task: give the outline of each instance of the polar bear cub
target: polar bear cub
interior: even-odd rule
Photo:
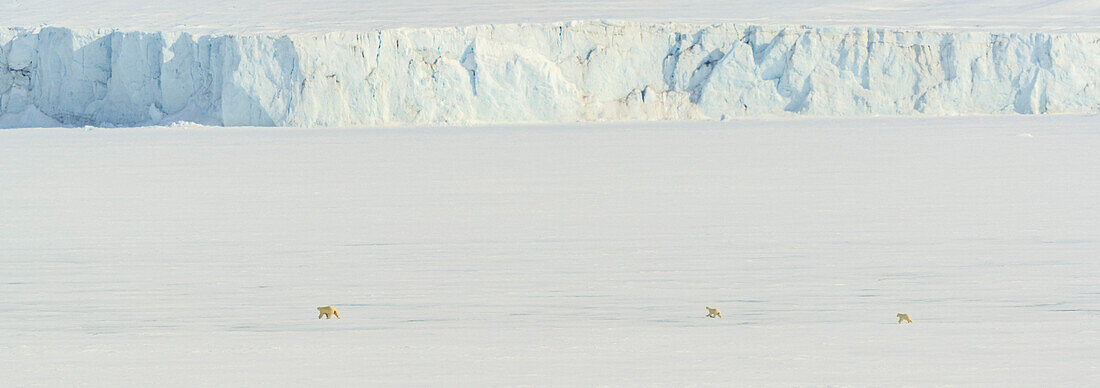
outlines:
[[[720,310],[716,308],[712,308],[711,306],[706,306],[706,308],[708,312],[707,317],[712,318],[716,318],[714,317],[721,318],[722,316]]]
[[[340,319],[338,312],[334,307],[330,305],[330,306],[317,307],[317,309],[320,313],[317,319],[321,319],[322,315],[327,319],[331,319],[331,316],[335,316],[336,318]]]
[[[912,323],[911,316],[910,318],[909,314],[903,313],[898,313],[897,315],[899,324],[903,322]]]

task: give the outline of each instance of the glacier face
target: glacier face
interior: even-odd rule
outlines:
[[[549,24],[486,25],[457,28],[424,28],[279,36],[193,36],[185,33],[89,31],[54,27],[0,30],[0,127],[64,125],[131,126],[183,121],[230,126],[333,126],[697,119],[800,114],[818,116],[1024,113],[1100,113],[1100,33],[1041,33],[929,32],[868,28],[824,28],[730,24],[704,25],[587,21]]]

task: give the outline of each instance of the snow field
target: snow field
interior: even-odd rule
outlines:
[[[609,125],[321,130],[238,128],[35,129],[0,131],[0,364],[0,380],[16,386],[91,385],[299,385],[318,382],[375,386],[759,385],[1085,385],[1100,378],[1097,334],[1100,224],[1097,116],[1042,116],[638,123]],[[317,320],[315,306],[339,307],[343,320]],[[705,319],[705,304],[721,308],[725,319]],[[896,325],[897,312],[912,313],[914,325]]]
[[[410,0],[397,3],[381,0],[329,0],[321,7],[308,0],[192,0],[185,2],[162,0],[118,0],[94,2],[69,0],[2,0],[0,4],[0,14],[5,15],[5,26],[28,27],[46,25],[88,29],[120,29],[128,31],[167,31],[197,34],[286,34],[340,31],[361,31],[400,27],[447,27],[459,25],[520,23],[547,23],[565,20],[618,19],[645,22],[797,24],[825,26],[879,26],[905,29],[967,31],[1026,32],[1044,31],[1100,32],[1100,3],[1090,0],[796,0],[778,2],[767,0],[715,1],[695,0],[590,0],[586,1],[538,0]]]

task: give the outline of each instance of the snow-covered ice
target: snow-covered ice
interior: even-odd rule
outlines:
[[[226,126],[326,126],[711,119],[801,114],[818,116],[1027,113],[1100,113],[1100,33],[1049,33],[935,32],[852,27],[818,27],[739,24],[694,25],[690,24],[590,21],[541,24],[511,24],[437,28],[399,28],[365,32],[338,32],[292,35],[207,35],[56,28],[0,30],[0,125],[11,127],[67,125],[128,126],[162,124],[180,120]]]
[[[380,0],[327,0],[322,3],[310,0],[122,0],[100,1],[70,0],[0,0],[0,13],[4,18],[4,26],[28,26],[48,25],[87,29],[121,29],[129,31],[183,31],[195,34],[281,34],[329,32],[336,30],[359,31],[399,27],[447,27],[459,25],[557,22],[563,20],[620,19],[648,22],[799,24],[826,26],[879,26],[896,28],[1012,32],[1057,31],[1100,31],[1100,2],[1089,0],[751,0],[725,1],[689,0],[404,0],[399,2]]]
[[[1100,200],[1100,2],[1093,0],[801,0],[687,1],[305,0],[0,0],[0,128],[67,126],[71,129],[0,129],[0,386],[869,386],[1086,386],[1100,380]],[[317,305],[340,308],[342,319],[317,320]],[[722,309],[724,319],[705,319],[707,304]],[[896,324],[898,312],[912,314],[914,324]]]
[[[1052,115],[652,123],[474,128],[286,129],[239,128],[33,129],[0,131],[0,380],[7,386],[298,386],[310,384],[365,386],[1084,386],[1100,380],[1100,262],[1100,157],[1100,121],[1097,116]],[[315,306],[339,307],[343,320],[317,320]],[[704,319],[705,304],[722,308],[724,319]],[[898,311],[913,315],[912,325],[895,324]]]

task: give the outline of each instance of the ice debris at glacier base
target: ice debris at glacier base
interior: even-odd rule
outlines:
[[[458,28],[403,28],[374,31],[276,36],[193,36],[186,33],[87,31],[53,27],[0,30],[0,127],[63,125],[135,126],[183,120],[212,125],[243,126],[326,126],[697,119],[796,114],[837,116],[868,115],[1031,113],[1100,113],[1100,33],[1041,33],[927,32],[872,28],[825,28],[731,24],[705,25],[586,21],[551,24],[483,25]]]

